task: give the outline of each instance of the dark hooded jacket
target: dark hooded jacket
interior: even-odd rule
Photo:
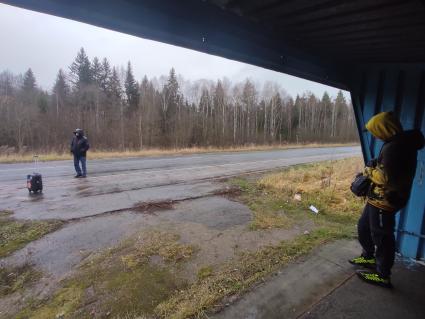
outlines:
[[[416,170],[417,162],[417,153],[424,145],[424,137],[420,130],[413,130],[403,131],[401,124],[390,112],[382,112],[371,118],[366,127],[375,137],[384,141],[381,151],[374,167],[365,167],[365,173],[373,183],[367,199],[368,203],[383,210],[391,212],[396,211],[402,208],[407,204]]]
[[[84,136],[84,132],[81,130],[78,131],[79,135],[77,136],[76,134],[73,138],[71,142],[71,151],[75,157],[86,157],[86,153],[90,147],[88,140],[86,136]]]

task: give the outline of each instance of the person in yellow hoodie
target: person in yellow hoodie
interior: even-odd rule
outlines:
[[[366,129],[376,138],[384,142],[378,157],[369,161],[366,165],[364,173],[372,183],[367,196],[367,202],[358,223],[358,238],[363,250],[361,256],[348,260],[351,264],[365,267],[373,270],[358,270],[357,274],[362,280],[388,288],[392,287],[390,277],[395,255],[395,241],[394,230],[396,213],[407,204],[416,170],[417,162],[417,153],[424,145],[424,137],[420,130],[412,130],[404,131],[398,118],[391,112],[382,112],[372,117],[366,125]]]

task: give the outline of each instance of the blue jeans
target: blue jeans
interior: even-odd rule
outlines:
[[[74,164],[75,170],[78,176],[79,175],[86,176],[87,173],[86,168],[86,157],[82,156],[74,156]],[[81,169],[79,164],[81,161]]]

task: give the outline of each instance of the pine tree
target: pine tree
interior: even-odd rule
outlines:
[[[110,88],[111,70],[109,62],[105,57],[102,62],[101,71],[100,83],[100,87],[105,94],[110,95]]]
[[[243,89],[242,96],[242,101],[246,115],[246,131],[244,135],[246,138],[245,142],[251,142],[251,134],[252,126],[251,119],[252,115],[251,113],[256,103],[256,97],[257,93],[254,85],[251,81],[247,79],[245,82]]]
[[[132,110],[136,109],[139,102],[139,96],[138,83],[135,81],[134,76],[132,70],[130,61],[129,61],[127,66],[125,82],[124,87],[125,85],[125,92],[127,99],[128,106],[129,106],[131,110]]]
[[[32,92],[35,90],[36,86],[36,81],[35,77],[31,68],[29,68],[25,73],[23,79],[23,85],[22,87],[25,92]]]
[[[84,48],[81,48],[76,57],[74,61],[69,68],[70,70],[70,74],[71,80],[77,89],[80,89],[86,85],[91,84],[93,79],[92,72],[91,64],[89,59],[85,52]]]
[[[66,80],[65,74],[62,69],[59,69],[54,86],[53,87],[53,93],[58,95],[61,99],[63,99],[67,97],[69,93],[69,87]]]
[[[171,142],[171,137],[174,136],[174,147],[177,147],[178,141],[178,136],[177,127],[180,116],[180,103],[179,86],[174,67],[170,71],[165,90],[167,103],[168,104],[167,109],[167,115],[165,123],[168,131],[167,137]]]
[[[44,114],[47,113],[48,107],[48,94],[45,92],[41,92],[38,97],[37,104],[38,107],[40,112]]]
[[[65,75],[62,69],[61,68],[58,72],[56,80],[53,88],[53,92],[55,96],[54,98],[56,109],[56,116],[59,116],[60,110],[64,106],[65,102],[68,97],[69,93],[69,87],[67,83]]]
[[[117,69],[114,67],[113,66],[112,72],[109,83],[109,89],[112,97],[116,99],[121,99],[122,94],[122,90],[120,81]]]
[[[328,122],[329,118],[333,117],[332,116],[333,107],[331,99],[328,93],[325,91],[323,95],[320,104],[321,102],[322,114],[320,120],[321,123],[320,126],[322,134],[326,132],[326,135],[331,135],[332,129],[331,123]]]
[[[337,94],[337,96],[334,103],[335,107],[334,106],[335,112],[333,115],[333,120],[335,129],[335,133],[336,135],[341,132],[343,126],[344,116],[344,115],[347,110],[347,104],[344,96],[341,90],[339,90]]]
[[[94,84],[95,83],[100,87],[101,82],[102,78],[102,66],[97,57],[94,57],[91,66],[91,71]]]
[[[119,140],[121,150],[122,148],[123,150],[125,146],[124,125],[124,107],[121,99],[122,93],[122,89],[117,69],[113,66],[112,73],[110,80],[110,92],[112,101],[115,108],[119,108],[120,137]]]
[[[169,105],[176,107],[176,105],[179,99],[179,86],[174,68],[173,67],[170,71],[166,86],[165,88]]]
[[[214,108],[217,114],[217,127],[221,124],[221,136],[222,140],[224,140],[225,130],[225,123],[226,119],[225,112],[226,108],[225,103],[225,94],[223,86],[221,81],[219,79],[215,88],[214,97]],[[218,123],[219,121],[219,114],[221,114],[221,123]]]

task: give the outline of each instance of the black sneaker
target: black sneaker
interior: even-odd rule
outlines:
[[[359,270],[355,273],[357,274],[359,278],[368,283],[386,288],[393,288],[392,284],[391,283],[390,278],[385,278],[381,277],[378,273],[364,270]]]
[[[73,177],[75,178],[80,178],[83,176],[80,174],[78,174]]]
[[[362,256],[360,256],[349,260],[349,263],[353,265],[360,266],[372,269],[375,269],[376,267],[376,260],[374,257],[370,258],[366,258]]]

